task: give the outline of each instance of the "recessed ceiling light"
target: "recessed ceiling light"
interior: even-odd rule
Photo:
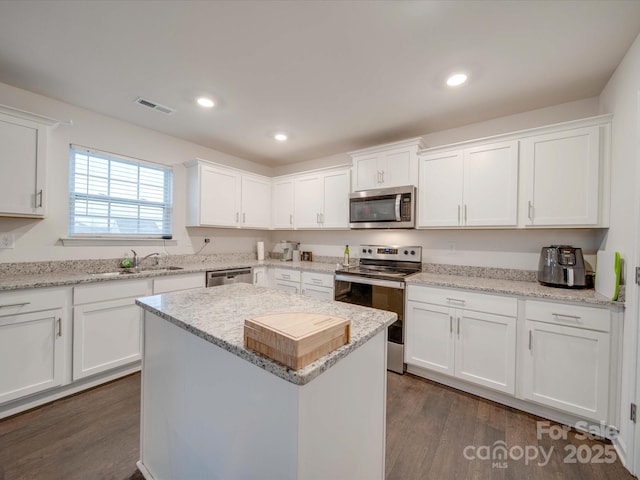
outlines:
[[[201,106],[207,108],[211,108],[215,105],[214,101],[209,98],[205,97],[201,97],[197,99],[197,103]]]
[[[286,141],[288,138],[287,134],[283,133],[276,133],[274,136],[275,140],[282,142]]]
[[[446,80],[447,85],[452,87],[454,86],[458,86],[466,82],[468,78],[466,74],[462,73],[456,73],[447,78],[447,82]]]

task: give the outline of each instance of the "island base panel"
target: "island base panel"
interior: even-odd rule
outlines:
[[[288,382],[257,366],[172,324],[150,312],[145,312],[142,379],[141,470],[147,479],[204,478],[325,479],[384,479],[385,400],[386,394],[386,329],[307,384],[301,386]]]

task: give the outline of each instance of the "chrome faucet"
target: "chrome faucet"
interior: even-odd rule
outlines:
[[[137,268],[143,261],[152,256],[156,256],[159,257],[161,253],[155,252],[147,255],[141,258],[138,255],[136,251],[132,249],[133,257],[132,262],[132,266],[133,268]],[[158,258],[156,258],[156,266],[159,263]]]

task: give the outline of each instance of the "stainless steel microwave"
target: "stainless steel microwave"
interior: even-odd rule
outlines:
[[[402,186],[383,189],[356,191],[350,194],[349,201],[350,228],[357,229],[415,228],[415,220],[416,186]]]

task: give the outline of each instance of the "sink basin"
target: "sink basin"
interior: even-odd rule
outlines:
[[[167,271],[172,271],[181,270],[185,269],[183,267],[173,266],[168,266],[164,267],[160,266],[157,266],[153,267],[144,268],[140,271],[144,272],[147,271],[160,271],[158,272]]]
[[[133,269],[125,269],[117,271],[112,272],[96,273],[92,273],[91,276],[98,277],[115,277],[123,275],[130,275],[138,273],[153,272],[166,272],[170,271],[183,270],[183,267],[173,266],[167,266],[165,267],[158,266],[152,267],[143,268],[139,270]]]

